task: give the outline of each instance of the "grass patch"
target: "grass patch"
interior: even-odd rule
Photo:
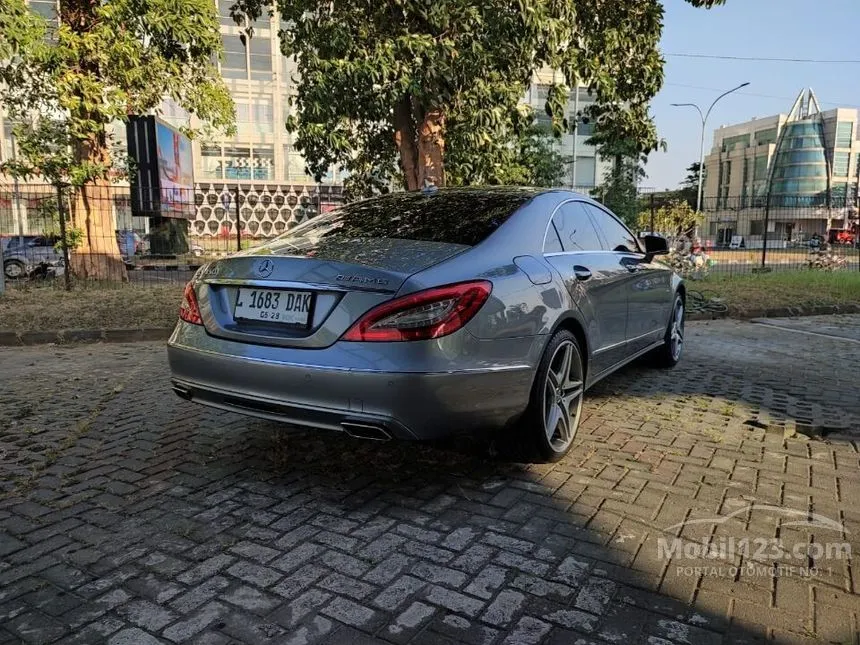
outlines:
[[[8,289],[0,299],[0,331],[51,331],[65,329],[132,329],[174,326],[184,285],[145,285],[129,284],[110,286],[77,284],[70,293],[51,285]],[[741,315],[748,311],[786,307],[808,307],[824,305],[860,304],[860,272],[832,272],[797,271],[728,276],[716,274],[699,281],[688,281],[688,289],[702,292],[706,298],[721,298],[729,308],[729,315]]]
[[[839,271],[835,272],[811,271],[806,270],[729,276],[714,274],[700,281],[688,281],[688,289],[702,292],[706,298],[714,297],[722,299],[728,307],[730,314],[739,314],[748,311],[783,307],[809,307],[827,305],[860,304],[860,272]]]
[[[158,285],[149,286],[126,284],[113,287],[76,285],[70,293],[50,285],[27,288],[9,288],[0,298],[0,331],[50,331],[64,329],[137,329],[147,327],[170,327],[175,324],[184,285]]]

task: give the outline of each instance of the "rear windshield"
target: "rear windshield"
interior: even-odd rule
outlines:
[[[321,242],[330,243],[361,239],[384,238],[473,246],[484,240],[513,214],[517,209],[534,196],[534,191],[518,189],[449,189],[430,194],[418,193],[398,193],[351,203],[328,213],[322,214],[298,226],[279,237],[276,241],[304,250]]]

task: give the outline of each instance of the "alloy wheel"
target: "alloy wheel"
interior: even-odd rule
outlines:
[[[680,357],[683,346],[684,324],[684,304],[679,298],[676,303],[670,330],[670,347],[673,360],[677,361]]]
[[[556,348],[549,365],[544,388],[544,428],[548,442],[555,452],[565,452],[575,437],[581,411],[583,388],[582,364],[577,347],[573,341],[565,340]]]

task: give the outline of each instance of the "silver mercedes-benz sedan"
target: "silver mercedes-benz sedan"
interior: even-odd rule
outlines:
[[[640,242],[612,213],[586,196],[568,191],[492,187],[444,189],[388,195],[355,202],[306,221],[267,244],[203,266],[186,288],[177,326],[168,343],[173,390],[184,399],[227,410],[300,425],[337,430],[365,439],[430,439],[457,432],[494,429],[537,459],[556,460],[569,450],[578,429],[585,390],[621,366],[646,353],[657,366],[676,365],[683,347],[685,290],[680,278],[654,257],[667,252],[666,239],[648,235]]]

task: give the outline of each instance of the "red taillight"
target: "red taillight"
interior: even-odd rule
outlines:
[[[395,299],[372,309],[355,323],[341,338],[346,341],[386,341],[390,342],[435,339],[453,333],[462,327],[474,316],[487,300],[492,290],[492,284],[487,281],[474,281],[429,289]]]
[[[179,313],[180,319],[186,322],[198,325],[202,325],[202,320],[196,295],[193,285],[190,281],[185,287]]]

